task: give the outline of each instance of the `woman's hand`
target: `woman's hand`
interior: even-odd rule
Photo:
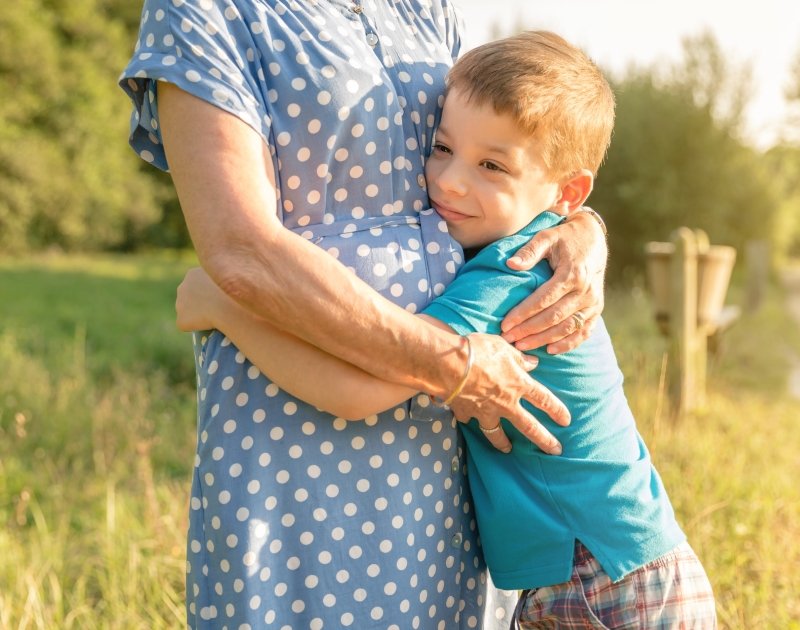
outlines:
[[[220,300],[228,299],[206,273],[200,267],[189,270],[178,287],[175,306],[176,310],[176,322],[179,329],[186,332],[211,329],[217,327],[213,315],[215,311],[214,307]]]
[[[540,232],[508,261],[509,267],[519,270],[529,269],[546,257],[554,271],[553,277],[508,313],[502,324],[504,339],[522,351],[547,345],[548,353],[557,354],[571,350],[587,339],[602,312],[604,304],[604,279],[608,252],[605,236],[597,221],[586,213],[573,214],[564,224]]]
[[[565,406],[547,389],[530,377],[528,372],[535,367],[537,360],[522,353],[498,336],[474,333],[469,335],[474,361],[463,389],[450,406],[459,421],[467,422],[472,418],[478,418],[484,435],[495,447],[504,452],[511,451],[511,444],[500,424],[500,419],[505,418],[534,443],[545,452],[556,455],[561,453],[561,446],[552,434],[529,412],[521,404],[521,399],[525,399],[546,413],[558,424],[564,426],[569,425],[570,415]]]

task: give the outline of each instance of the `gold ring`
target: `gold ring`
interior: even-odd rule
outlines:
[[[496,432],[501,430],[501,423],[499,422],[498,421],[497,425],[491,428],[486,428],[479,424],[479,427],[481,431],[485,434],[492,434]]]
[[[581,312],[577,312],[572,315],[575,325],[576,331],[580,331],[585,325],[585,319]]]

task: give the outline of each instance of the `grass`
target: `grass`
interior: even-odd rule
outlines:
[[[151,257],[49,258],[0,262],[0,460],[0,628],[92,629],[169,628],[184,627],[183,592],[185,515],[194,446],[194,397],[191,353],[188,339],[173,326],[173,290],[192,258]],[[724,351],[711,361],[706,411],[675,423],[659,388],[664,345],[650,318],[648,301],[640,289],[610,293],[606,316],[627,381],[627,393],[688,536],[704,562],[717,592],[720,627],[732,629],[800,629],[800,500],[797,493],[800,402],[787,397],[788,348],[800,356],[800,328],[787,319],[780,288],[772,287],[762,310],[746,316],[726,334]]]

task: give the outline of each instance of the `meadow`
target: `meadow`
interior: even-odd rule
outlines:
[[[185,516],[194,445],[194,378],[190,341],[173,324],[174,290],[192,256],[155,254],[138,256],[52,257],[0,260],[0,608],[0,629],[151,629],[184,627],[183,594]],[[625,376],[627,395],[692,544],[704,562],[716,590],[721,629],[800,629],[800,457],[800,402],[786,394],[791,352],[800,356],[800,327],[788,318],[783,288],[774,284],[760,310],[746,315],[726,334],[721,352],[711,359],[706,410],[676,423],[663,396],[664,343],[652,321],[648,299],[641,287],[609,290],[606,314]]]

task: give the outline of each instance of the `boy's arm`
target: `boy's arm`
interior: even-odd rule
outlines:
[[[418,393],[412,389],[384,381],[274,326],[240,306],[219,289],[202,269],[196,268],[189,271],[178,289],[176,304],[178,327],[186,331],[216,328],[221,331],[264,373],[277,385],[294,396],[327,412],[348,420],[359,420],[392,407]]]

